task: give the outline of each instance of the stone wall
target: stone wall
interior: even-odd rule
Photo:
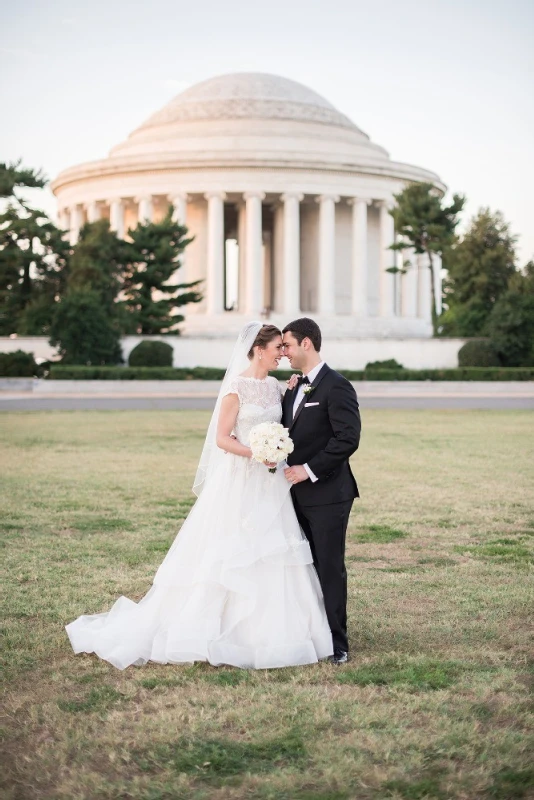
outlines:
[[[396,340],[362,339],[341,339],[325,338],[322,350],[323,357],[333,368],[348,369],[362,369],[369,361],[384,360],[393,358],[407,368],[418,369],[429,368],[453,368],[458,366],[457,354],[465,340],[459,339],[412,339]],[[174,347],[174,365],[186,367],[201,366],[225,367],[227,363],[234,344],[234,339],[223,337],[161,337]],[[55,352],[45,337],[0,337],[0,352],[12,352],[19,349],[34,353],[36,360],[47,360],[55,358]],[[122,339],[123,353],[125,360],[137,343],[145,338],[156,339],[160,337],[127,336]],[[289,364],[284,360],[280,365],[284,368],[289,368]]]

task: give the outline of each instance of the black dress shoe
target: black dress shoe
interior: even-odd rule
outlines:
[[[335,665],[339,665],[347,663],[349,659],[348,651],[339,650],[335,650],[333,656],[330,657],[330,662]]]

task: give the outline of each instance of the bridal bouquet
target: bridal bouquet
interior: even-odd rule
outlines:
[[[257,425],[253,427],[250,433],[250,445],[252,452],[252,458],[256,461],[262,463],[266,461],[277,464],[285,460],[286,456],[293,452],[294,446],[293,442],[289,435],[288,430],[278,423],[270,423],[266,422]],[[269,472],[276,473],[276,467],[269,468]]]

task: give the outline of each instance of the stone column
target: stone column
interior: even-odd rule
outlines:
[[[173,212],[172,219],[181,225],[186,226],[186,220],[188,196],[185,192],[167,197],[173,206]],[[174,273],[173,277],[177,282],[182,283],[190,282],[190,279],[187,268],[187,256],[185,250],[180,257],[180,266],[181,272]]]
[[[285,193],[281,198],[284,204],[283,209],[283,313],[294,318],[300,313],[300,203],[303,198],[302,194]]]
[[[147,195],[145,196],[138,197],[134,199],[138,204],[138,223],[151,223],[153,219],[153,200],[151,195]]]
[[[205,195],[208,202],[208,233],[207,256],[207,283],[206,288],[207,314],[218,314],[224,312],[224,201],[226,196],[224,192],[212,192]]]
[[[368,265],[367,242],[367,209],[372,201],[368,199],[355,197],[348,200],[352,208],[352,313],[359,317],[368,317]]]
[[[58,227],[65,232],[70,231],[70,213],[68,208],[62,208],[58,210]]]
[[[430,324],[432,319],[431,309],[432,305],[431,290],[431,275],[427,256],[417,256],[418,274],[418,317],[423,319]]]
[[[173,220],[181,225],[186,225],[188,195],[185,193],[178,193],[178,194],[170,196],[169,199],[174,209],[172,216]]]
[[[95,222],[101,219],[101,207],[97,201],[92,201],[86,205],[87,221],[91,223]]]
[[[319,218],[319,266],[318,289],[318,310],[321,315],[333,316],[335,312],[335,297],[336,285],[335,262],[335,203],[339,201],[339,196],[327,195],[322,195],[316,200],[320,203]]]
[[[83,225],[83,215],[82,208],[78,205],[74,205],[70,207],[70,230],[69,241],[71,245],[75,245],[79,238],[80,229]]]
[[[238,309],[240,313],[244,313],[246,308],[247,286],[247,278],[246,267],[247,263],[246,256],[246,206],[244,202],[238,204],[238,221],[237,230],[238,252],[239,265],[238,270],[239,277],[238,282]]]
[[[118,238],[123,239],[125,234],[124,217],[124,204],[123,200],[119,198],[116,198],[109,201],[110,209],[110,227],[116,234]]]
[[[390,267],[394,266],[395,260],[394,251],[390,250],[389,246],[394,243],[394,221],[388,210],[391,206],[383,200],[380,206],[380,278],[379,282],[380,288],[380,317],[394,317],[394,298],[395,286],[394,275],[386,271]]]
[[[434,281],[436,296],[436,312],[439,316],[442,312],[442,257],[438,254],[433,254],[434,277]]]
[[[262,247],[262,201],[266,195],[261,192],[251,192],[244,195],[246,206],[246,314],[258,315],[263,308],[263,270]]]
[[[411,265],[406,267],[406,271],[401,277],[401,312],[403,317],[413,318],[417,316],[418,269],[417,267],[418,261],[417,256],[413,250],[407,250],[405,251],[400,251],[403,259],[409,261]]]

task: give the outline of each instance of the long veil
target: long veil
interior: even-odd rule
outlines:
[[[208,428],[206,437],[192,488],[197,497],[201,492],[206,481],[215,470],[224,457],[224,453],[216,444],[216,436],[218,420],[222,399],[226,394],[231,381],[245,370],[249,364],[247,356],[263,323],[259,322],[251,322],[246,325],[240,333],[231,356],[217,399],[215,407]]]

